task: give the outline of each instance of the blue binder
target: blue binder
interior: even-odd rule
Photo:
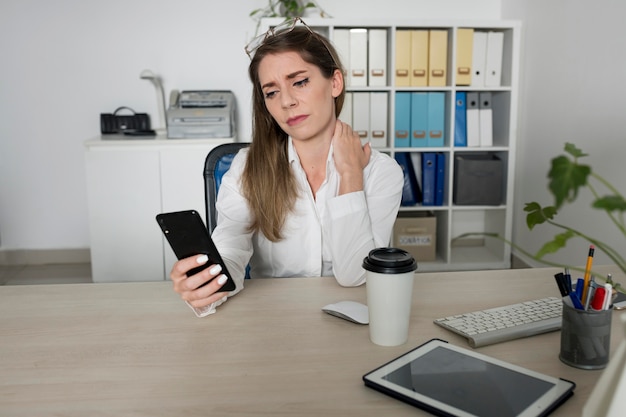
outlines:
[[[455,125],[454,142],[454,146],[461,147],[467,147],[467,135],[466,112],[466,92],[456,92],[455,117]]]
[[[427,138],[429,117],[428,110],[428,93],[424,92],[415,92],[411,94],[411,130],[410,147],[424,147],[428,146],[428,136]]]
[[[410,93],[406,92],[398,92],[395,96],[395,121],[394,144],[395,148],[410,147],[411,99]]]
[[[401,206],[413,206],[417,204],[421,201],[421,191],[416,176],[410,153],[402,152],[397,152],[394,157],[398,163],[402,168],[404,176],[404,182],[401,202]]]
[[[422,205],[427,206],[431,206],[435,205],[436,183],[436,153],[432,152],[422,153]]]
[[[444,147],[445,127],[445,93],[441,92],[430,92],[428,95],[428,132],[427,147]]]
[[[445,181],[446,163],[446,158],[444,153],[440,152],[436,154],[436,167],[435,190],[435,206],[442,206],[444,202]]]

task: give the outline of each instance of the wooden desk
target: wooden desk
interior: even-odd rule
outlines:
[[[363,386],[362,375],[434,336],[467,348],[467,341],[431,323],[438,317],[558,294],[551,269],[514,270],[416,274],[409,343],[398,347],[379,347],[369,341],[368,328],[323,313],[320,308],[329,303],[347,299],[365,302],[365,288],[340,288],[332,278],[318,278],[250,280],[245,290],[218,309],[218,314],[199,320],[177,296],[168,282],[23,286],[0,287],[0,416],[225,416],[244,415],[267,416],[412,416],[429,414]],[[602,371],[577,370],[558,361],[560,333],[552,333],[484,347],[477,351],[529,368],[577,382],[576,394],[553,414],[559,416],[577,416]],[[624,335],[614,312],[612,354]],[[618,279],[624,279],[616,270],[609,270]]]

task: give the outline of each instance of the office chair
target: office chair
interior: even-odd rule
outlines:
[[[251,143],[234,142],[219,145],[211,150],[208,154],[205,160],[204,171],[205,197],[205,204],[207,228],[211,234],[216,226],[216,217],[217,215],[215,206],[217,195],[222,178],[224,174],[229,168],[236,153],[241,149],[249,146]]]

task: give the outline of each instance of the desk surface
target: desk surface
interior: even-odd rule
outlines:
[[[419,273],[416,277],[409,343],[398,347],[378,347],[369,341],[368,328],[322,313],[321,306],[341,300],[366,301],[365,287],[340,288],[332,278],[262,279],[247,281],[245,290],[218,309],[218,314],[198,320],[173,291],[169,282],[104,284],[78,284],[0,287],[0,416],[219,416],[242,415],[269,416],[412,416],[429,414],[363,386],[362,375],[435,336],[469,349],[465,340],[433,324],[434,318],[558,294],[553,276],[555,269],[521,269],[498,271]],[[602,371],[577,370],[558,361],[560,333],[556,332],[475,349],[479,352],[535,370],[577,382],[576,394],[553,414],[557,416],[577,416]],[[612,354],[624,336],[616,316],[613,321]],[[615,270],[608,269],[618,280],[624,278]]]

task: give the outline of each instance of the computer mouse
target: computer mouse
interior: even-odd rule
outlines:
[[[369,320],[368,307],[361,303],[353,301],[342,301],[335,303],[326,305],[321,310],[329,314],[355,323],[364,325],[369,324]]]

